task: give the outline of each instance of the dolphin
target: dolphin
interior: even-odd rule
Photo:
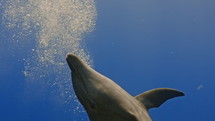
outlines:
[[[174,89],[168,88],[159,88],[150,90],[136,96],[132,96],[112,80],[99,73],[83,62],[80,58],[73,54],[68,54],[66,59],[69,66],[72,72],[71,74],[72,78],[72,82],[75,93],[80,102],[83,106],[87,113],[90,121],[152,121],[152,120],[147,111],[152,108],[158,107],[162,104],[167,100],[176,97],[185,95],[184,93]]]

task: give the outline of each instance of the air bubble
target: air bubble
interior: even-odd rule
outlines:
[[[24,59],[25,63],[25,69],[23,72],[26,78],[26,85],[30,87],[36,83],[38,85],[42,85],[45,89],[49,88],[54,89],[50,92],[56,93],[55,96],[60,96],[54,99],[62,100],[63,103],[72,104],[68,102],[74,102],[78,105],[75,112],[83,112],[80,107],[80,105],[77,101],[73,94],[71,82],[70,71],[67,65],[65,60],[67,53],[72,53],[78,56],[88,64],[90,65],[91,60],[89,55],[83,48],[81,44],[83,37],[94,29],[96,18],[96,10],[94,0],[28,0],[7,0],[7,6],[5,6],[4,16],[5,20],[5,26],[9,29],[14,28],[20,31],[13,35],[14,40],[21,41],[29,41],[29,38],[31,38],[31,43],[35,43],[35,47],[30,50],[28,58]],[[28,40],[23,39],[28,37]],[[15,39],[19,37],[19,40]],[[29,45],[23,45],[24,47]],[[67,107],[72,107],[71,105]],[[45,93],[49,93],[48,91]]]

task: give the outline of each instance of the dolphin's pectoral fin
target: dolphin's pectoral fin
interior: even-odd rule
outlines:
[[[180,96],[184,96],[184,93],[174,89],[166,88],[156,88],[158,89],[153,89],[143,93],[135,97],[138,100],[144,104],[147,109],[159,107],[162,104],[167,100],[172,98]]]

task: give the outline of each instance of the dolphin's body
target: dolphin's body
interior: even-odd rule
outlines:
[[[167,100],[175,97],[185,95],[181,92],[173,89],[167,88],[160,88],[151,90],[143,93],[135,97],[134,97],[129,94],[112,80],[104,76],[97,72],[81,60],[76,56],[72,54],[68,54],[66,59],[68,64],[72,71],[72,79],[74,90],[79,100],[84,107],[91,121],[152,121],[148,113],[148,109],[158,107]]]

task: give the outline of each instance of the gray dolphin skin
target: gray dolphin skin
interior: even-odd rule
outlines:
[[[134,97],[129,94],[122,88],[117,84],[115,82],[99,73],[86,64],[80,59],[76,55],[68,54],[66,59],[71,71],[73,87],[78,99],[85,109],[89,117],[90,121],[152,121],[147,111],[152,108],[158,107],[162,104],[167,100],[176,97],[185,95],[183,93],[175,89],[165,88],[159,88],[148,91]]]

